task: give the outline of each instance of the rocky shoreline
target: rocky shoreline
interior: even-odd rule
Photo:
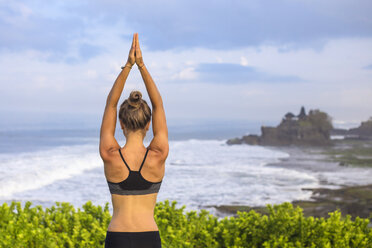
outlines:
[[[353,220],[358,216],[364,218],[368,218],[372,221],[372,184],[360,185],[334,184],[327,182],[320,182],[320,188],[305,188],[301,189],[312,191],[312,197],[308,200],[300,200],[292,201],[293,206],[300,206],[303,210],[304,216],[324,217],[328,218],[328,212],[333,212],[338,208],[343,216],[350,215]],[[372,142],[359,141],[351,143],[347,141],[339,140],[341,141],[333,141],[337,144],[332,147],[332,152],[329,151],[329,148],[314,146],[315,147],[305,146],[288,146],[274,147],[266,146],[267,148],[282,151],[288,153],[290,157],[281,159],[277,162],[266,165],[296,169],[311,170],[318,171],[330,169],[336,170],[342,166],[357,166],[358,164],[354,165],[346,163],[339,159],[343,156],[334,156],[335,153],[341,153],[360,147],[361,143],[368,148],[372,147]],[[257,206],[253,207],[241,205],[218,205],[208,207],[214,207],[217,211],[217,215],[221,217],[228,216],[236,216],[237,211],[247,211],[254,210],[263,214],[267,214],[266,206]],[[347,142],[346,150],[344,142]],[[372,156],[372,148],[370,155]]]
[[[288,146],[292,145],[307,146],[330,147],[334,145],[331,139],[331,136],[338,136],[353,140],[372,140],[372,117],[366,121],[362,121],[359,127],[347,129],[338,128],[334,128],[332,122],[332,118],[325,112],[316,109],[310,110],[308,114],[306,114],[304,106],[302,106],[299,114],[295,115],[290,112],[284,115],[280,122],[277,126],[261,126],[261,135],[253,134],[246,135],[229,139],[225,142],[229,145],[236,145],[243,144],[269,146]]]
[[[339,209],[343,216],[350,215],[353,220],[358,216],[362,218],[368,218],[372,221],[372,184],[369,185],[357,186],[349,186],[338,189],[319,188],[311,189],[303,189],[306,190],[311,190],[313,195],[312,194],[311,200],[298,200],[290,202],[296,207],[297,205],[303,209],[304,216],[310,216],[328,218],[328,213]],[[262,214],[267,214],[267,208],[263,206],[259,207],[253,207],[241,205],[222,205],[218,206],[214,206],[219,213],[219,216],[231,215],[236,216],[238,211],[247,211],[253,210]]]

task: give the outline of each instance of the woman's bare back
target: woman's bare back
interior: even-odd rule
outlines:
[[[124,195],[112,194],[113,214],[112,219],[108,228],[109,231],[125,231],[134,232],[159,230],[154,219],[154,210],[156,203],[157,193],[151,193],[153,194],[137,195]],[[163,180],[165,164],[162,164],[154,152],[149,149],[146,159],[143,164],[140,173],[145,180],[152,182],[159,182]],[[107,180],[111,182],[118,183],[127,179],[130,173],[124,162],[120,156],[118,149],[113,155],[112,162],[108,164],[105,163],[105,175]],[[126,162],[132,171],[138,171],[140,167],[143,158],[146,151],[132,151],[125,148],[121,148],[122,154]]]

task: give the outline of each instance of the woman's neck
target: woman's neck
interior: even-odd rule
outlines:
[[[144,140],[144,136],[139,132],[132,132],[126,136],[126,142],[125,147],[130,147],[135,149],[139,149],[144,147],[143,140]]]

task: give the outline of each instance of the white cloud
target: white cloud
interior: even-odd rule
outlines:
[[[220,57],[216,57],[216,61],[219,63],[223,63],[223,59]]]
[[[240,59],[240,65],[244,66],[248,66],[249,64],[247,58],[243,56],[241,56]]]
[[[179,72],[175,74],[170,77],[173,80],[193,80],[197,79],[197,73],[195,72],[195,68],[191,67],[186,67],[188,68],[183,69]]]
[[[273,121],[279,120],[288,111],[298,112],[300,107],[323,109],[339,121],[365,120],[371,115],[372,97],[370,82],[372,71],[363,69],[364,65],[372,64],[372,39],[361,39],[346,39],[330,40],[323,50],[303,49],[280,52],[282,47],[265,46],[226,50],[216,50],[204,48],[193,48],[182,50],[150,51],[147,46],[148,40],[141,43],[144,60],[166,104],[167,118],[221,118],[225,119],[236,118]],[[96,31],[103,31],[93,42],[105,47],[105,52],[83,63],[67,64],[63,62],[48,62],[49,53],[32,50],[3,53],[0,59],[0,111],[12,108],[16,111],[49,111],[57,114],[62,112],[81,113],[91,113],[101,116],[107,95],[128,55],[131,40],[124,41],[115,34],[115,28],[104,30],[99,26]],[[248,65],[276,75],[295,75],[307,81],[300,83],[288,83],[284,82],[266,83],[232,84],[228,80],[220,84],[206,83],[199,80],[195,70],[200,63],[215,63],[218,62]],[[126,98],[132,89],[146,90],[138,70],[135,66],[129,75],[122,98]],[[92,40],[95,33],[92,27]],[[144,98],[148,100],[148,96],[144,93]]]

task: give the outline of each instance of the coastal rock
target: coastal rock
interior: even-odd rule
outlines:
[[[358,217],[372,219],[372,185],[363,185],[361,186],[346,186],[339,189],[318,188],[316,189],[306,189],[312,191],[312,196],[310,200],[303,200],[291,201],[294,207],[300,206],[303,210],[304,216],[308,217],[311,216],[320,218],[321,217],[325,218],[329,217],[329,212],[339,210],[343,216],[350,215],[353,220]],[[253,207],[242,205],[215,205],[216,210],[219,212],[216,214],[223,217],[229,215],[237,216],[237,211],[246,212],[253,210],[261,214],[269,214],[268,210],[266,206],[261,206]]]
[[[246,135],[241,138],[237,138],[229,139],[227,142],[227,144],[231,145],[238,144],[253,144],[258,145],[260,142],[260,137],[256,135]]]
[[[362,122],[361,123],[359,127],[347,129],[339,129],[341,128],[331,130],[331,135],[340,135],[344,136],[345,139],[372,139],[372,117],[370,117],[369,120]]]
[[[304,108],[302,105],[300,112],[297,116],[290,112],[286,113],[278,126],[274,127],[261,126],[261,136],[251,134],[243,136],[242,138],[237,138],[229,139],[226,143],[230,145],[237,144],[264,145],[273,146],[302,145],[327,146],[332,144],[330,137],[330,132],[333,128],[331,119],[327,113],[319,111],[318,109],[309,111],[307,115]]]

